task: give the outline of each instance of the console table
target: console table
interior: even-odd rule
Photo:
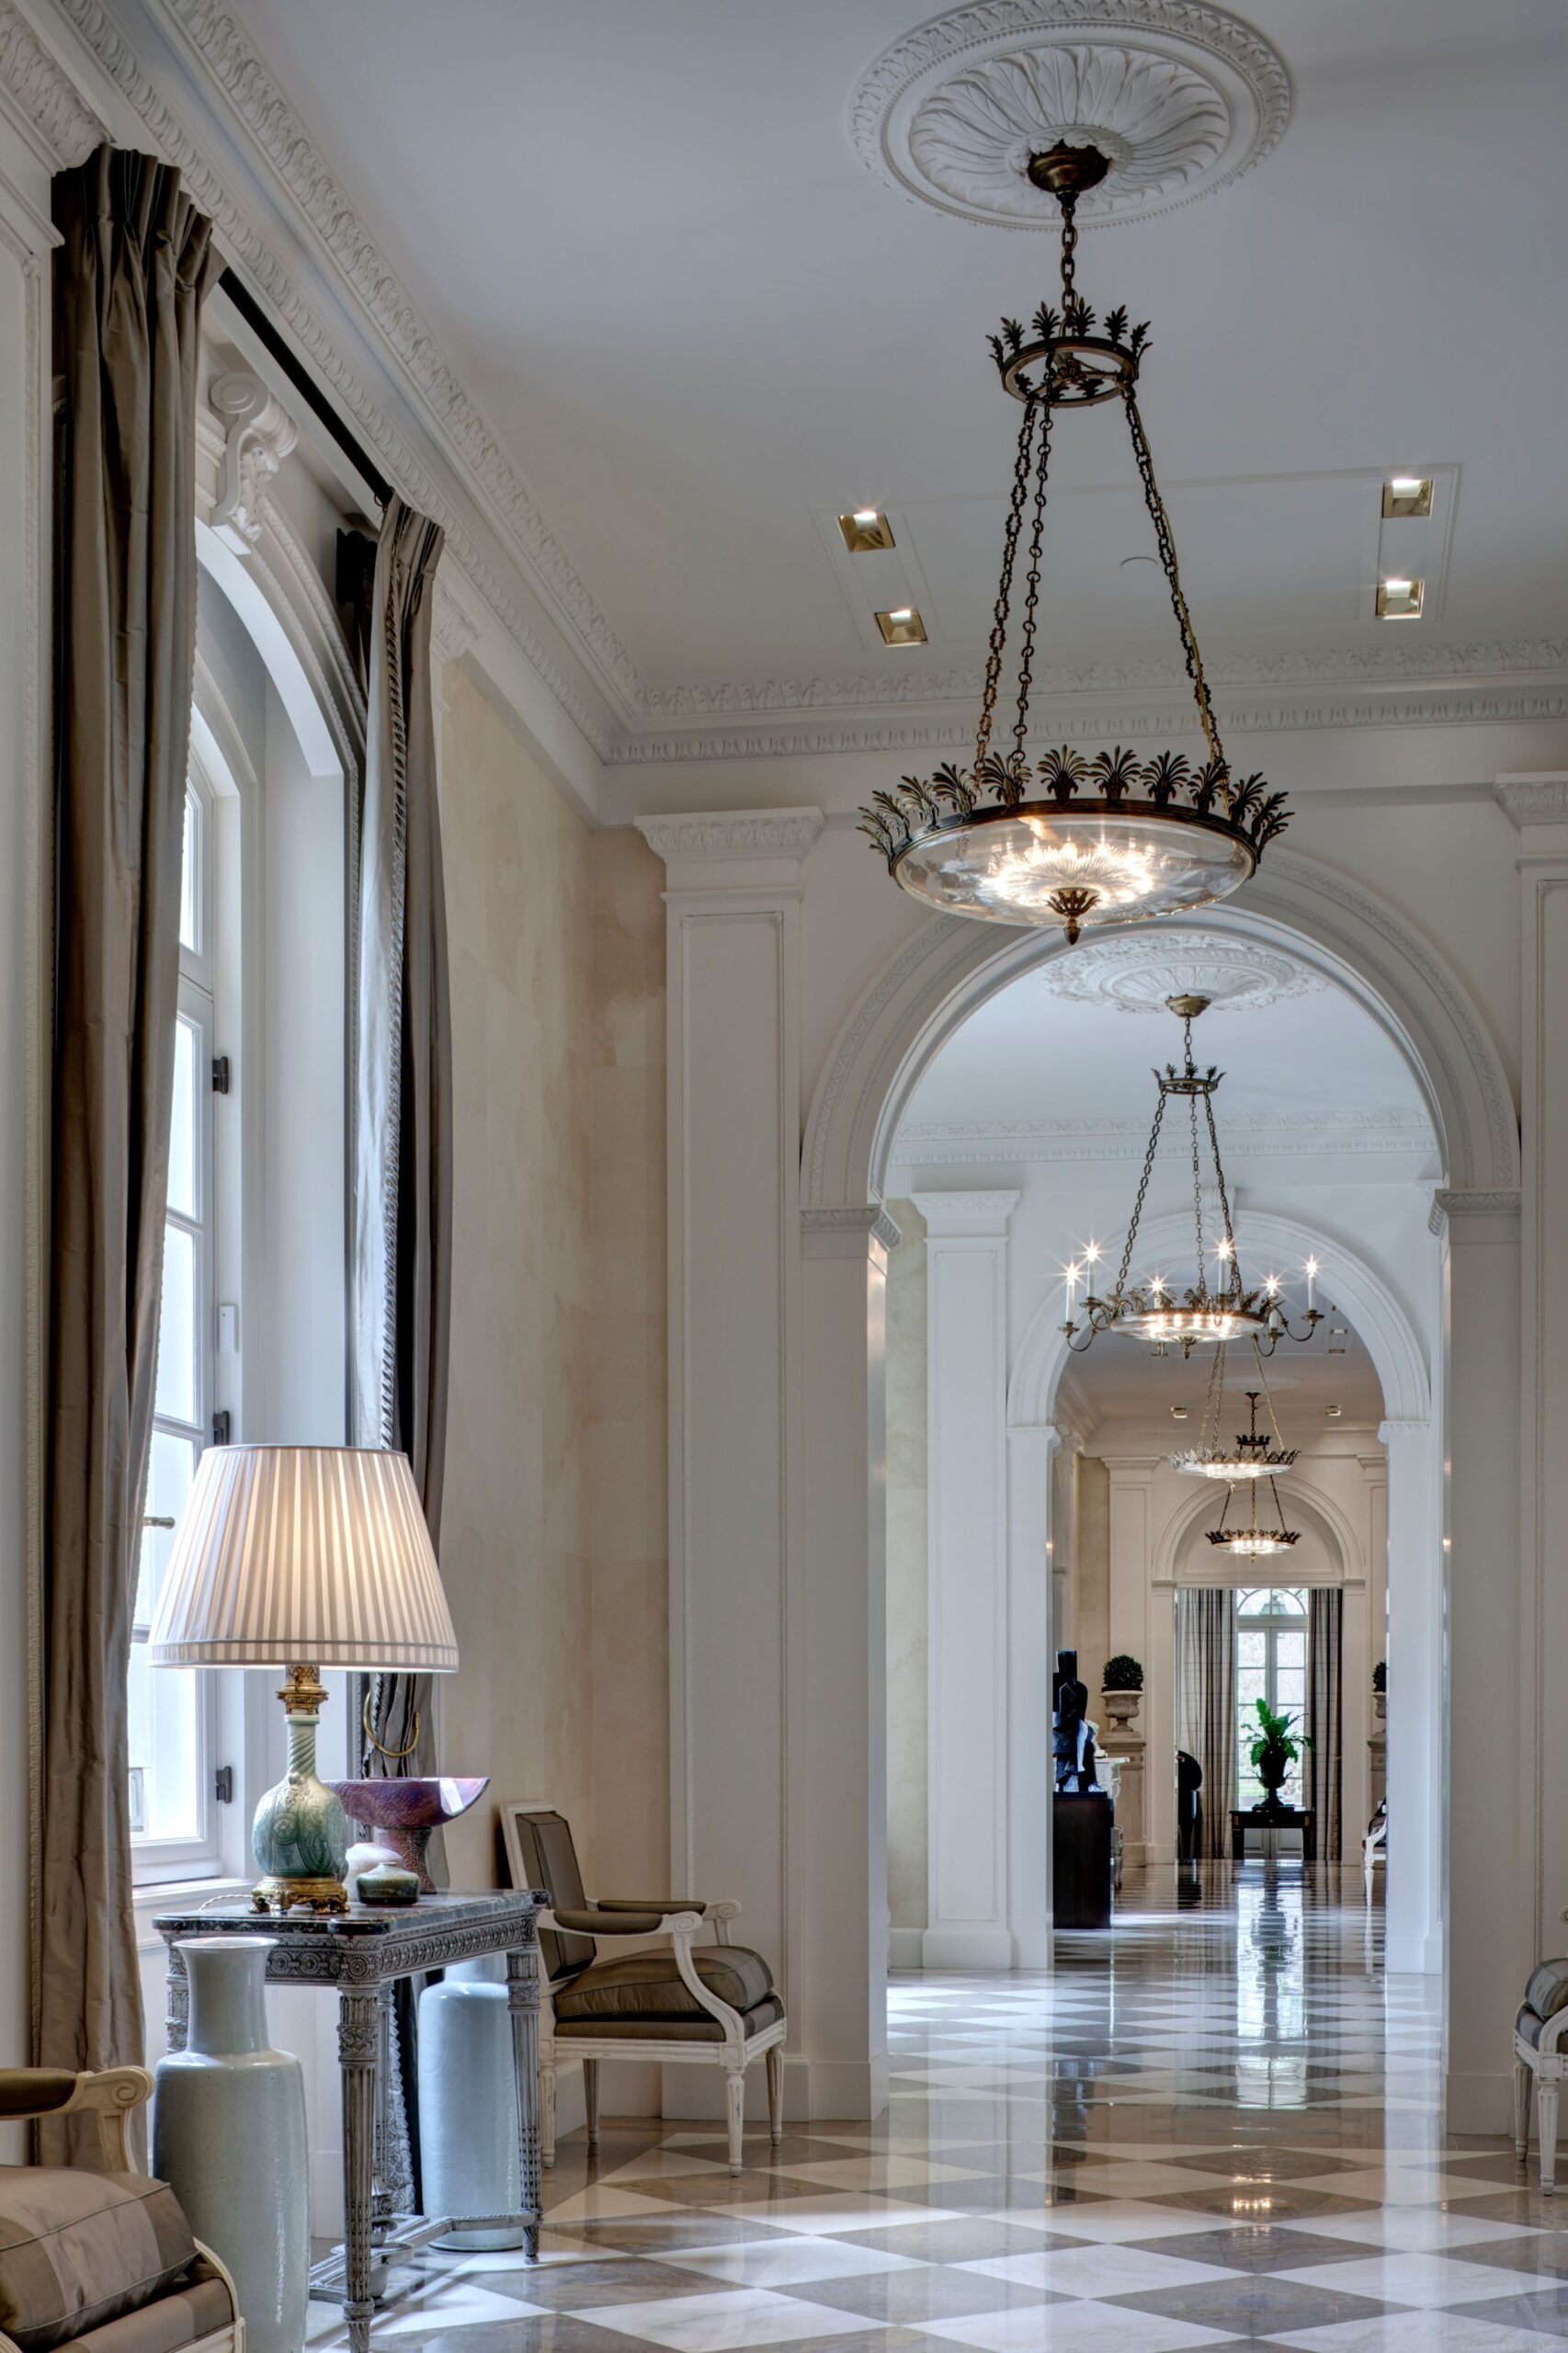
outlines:
[[[1251,1809],[1236,1809],[1232,1812],[1232,1859],[1238,1863],[1244,1859],[1245,1835],[1248,1828],[1259,1830],[1299,1830],[1301,1834],[1303,1865],[1316,1862],[1315,1810],[1281,1806],[1270,1814],[1263,1815]]]
[[[342,2089],[345,2231],[341,2286],[327,2289],[343,2302],[352,2353],[369,2353],[376,2266],[392,2248],[409,2250],[457,2226],[520,2226],[528,2259],[537,2261],[540,2211],[540,2148],[538,2114],[539,1963],[536,1920],[549,1895],[528,1891],[423,1894],[415,1905],[395,1910],[356,1905],[344,1915],[259,1914],[243,1900],[159,1915],[153,1923],[170,1949],[167,1984],[167,2040],[171,2052],[186,2048],[189,1988],[177,1940],[192,1936],[265,1935],[274,1939],[266,1972],[269,1982],[335,1988],[339,1997],[338,2052]],[[516,2216],[395,2218],[378,2211],[374,2181],[378,2064],[385,2065],[386,2030],[394,1981],[494,1953],[506,1954],[513,2051],[518,2094],[521,2208]],[[312,2292],[322,2292],[324,2266],[312,2272]]]

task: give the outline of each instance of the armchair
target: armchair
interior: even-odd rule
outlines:
[[[604,1898],[591,1904],[585,1896],[569,1824],[552,1808],[513,1803],[503,1808],[504,1838],[512,1885],[546,1890],[551,1907],[540,1917],[541,1960],[547,1976],[540,2018],[541,2162],[554,2163],[556,2073],[563,2056],[582,2059],[589,2145],[599,2136],[599,2062],[605,2058],[716,2065],[725,2073],[729,2165],[733,2174],[742,2168],[745,2071],[755,2058],[766,2060],[771,2143],[782,2138],[782,2048],[789,2022],[763,1956],[729,1941],[729,1927],[742,1907],[731,1900]],[[622,1951],[600,1960],[598,1941],[655,1938],[665,1939],[660,1949]],[[697,1944],[705,1928],[713,1940]]]
[[[79,2348],[79,2353],[244,2353],[244,2331],[233,2280],[219,2258],[195,2240],[171,2189],[131,2169],[125,2119],[152,2096],[153,2076],[142,2067],[127,2066],[92,2073],[40,2068],[0,2070],[0,2120],[21,2121],[88,2113],[97,2119],[103,2170],[31,2165],[0,2167],[0,2353],[40,2347]]]

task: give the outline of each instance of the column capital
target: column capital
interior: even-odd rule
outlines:
[[[1021,1196],[1017,1190],[971,1190],[920,1192],[911,1196],[926,1224],[928,1240],[1001,1237],[1006,1234],[1008,1221]]]
[[[866,1256],[876,1245],[882,1253],[897,1247],[902,1238],[901,1230],[881,1203],[860,1206],[802,1209],[801,1215],[803,1250],[808,1256]]]
[[[1508,1237],[1498,1230],[1512,1225],[1517,1230],[1521,1212],[1521,1194],[1518,1189],[1437,1188],[1434,1191],[1428,1220],[1429,1230],[1440,1238],[1446,1232],[1454,1245],[1463,1241],[1487,1242]]]
[[[1501,773],[1495,776],[1493,790],[1494,801],[1517,828],[1522,831],[1528,825],[1568,824],[1568,770]]]
[[[1102,1458],[1105,1461],[1112,1487],[1148,1484],[1157,1468],[1169,1458],[1165,1455],[1130,1454],[1113,1457],[1102,1449]]]
[[[1432,1425],[1428,1417],[1403,1417],[1400,1418],[1386,1418],[1379,1424],[1378,1436],[1384,1447],[1391,1451],[1398,1445],[1415,1445],[1425,1443],[1430,1436]],[[1361,1457],[1362,1468],[1371,1475],[1381,1466],[1376,1458]]]
[[[788,809],[668,814],[636,818],[636,828],[665,863],[669,892],[700,892],[792,891],[800,887],[801,863],[824,829],[824,818],[819,808],[800,807]]]

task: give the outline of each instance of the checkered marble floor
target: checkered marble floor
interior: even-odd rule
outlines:
[[[1438,2021],[1434,1982],[1382,1975],[1381,1918],[1341,1902],[1333,1877],[1263,1864],[1159,1873],[1130,1890],[1112,1937],[1061,1936],[1052,1976],[896,1977],[890,1987],[891,2098],[879,2120],[793,2126],[779,2151],[748,2131],[745,2174],[733,2180],[717,2128],[608,2124],[596,2165],[573,2135],[547,2180],[548,2227],[538,2268],[514,2256],[426,2256],[377,2321],[373,2342],[417,2353],[629,2353],[629,2348],[933,2353],[963,2347],[991,2353],[1174,2353],[1189,2347],[1278,2346],[1312,2353],[1568,2353],[1568,2233],[1503,2142],[1446,2141],[1437,2120]],[[342,2342],[329,2312],[314,2306],[313,2346]]]

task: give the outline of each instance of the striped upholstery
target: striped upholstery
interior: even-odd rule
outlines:
[[[155,2302],[94,2329],[72,2342],[72,2353],[177,2353],[230,2325],[235,2316],[227,2287],[216,2275],[208,2273],[159,2296]]]
[[[229,1446],[209,1448],[200,1459],[163,1583],[148,1648],[151,1664],[165,1665],[285,1665],[304,1661],[326,1667],[450,1671],[459,1664],[456,1638],[407,1457],[394,1451],[306,1447]]]
[[[195,2240],[169,2187],[139,2176],[25,2166],[0,2168],[0,2327],[27,2353],[44,2353],[148,2304],[187,2274],[197,2254]]]

